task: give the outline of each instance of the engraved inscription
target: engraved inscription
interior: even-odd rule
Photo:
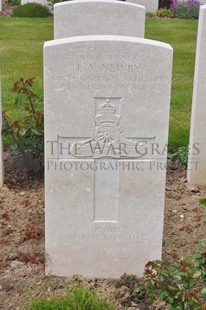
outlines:
[[[144,237],[136,234],[111,234],[113,233],[108,234],[104,233],[105,234],[98,234],[92,233],[90,234],[70,234],[66,236],[66,240],[64,241],[68,242],[80,240],[101,241],[107,240],[108,241],[120,240],[123,241],[138,241],[143,243],[147,241]]]
[[[123,93],[129,89],[132,92],[160,92],[160,86],[163,81],[163,77],[157,74],[146,74],[144,70],[139,65],[140,58],[139,55],[122,54],[118,55],[111,54],[101,55],[95,55],[91,53],[82,53],[81,50],[75,49],[78,58],[68,72],[68,73],[53,75],[52,79],[55,87],[63,91],[73,92],[74,93],[84,91],[120,91]],[[58,53],[66,53],[66,50],[62,50]]]

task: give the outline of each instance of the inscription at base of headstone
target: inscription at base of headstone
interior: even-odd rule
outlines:
[[[196,56],[195,70],[194,81],[193,93],[192,112],[191,118],[190,139],[189,148],[188,163],[188,167],[187,178],[189,182],[195,185],[206,185],[206,145],[205,141],[206,131],[206,107],[205,103],[206,91],[206,63],[205,59],[206,47],[206,4],[200,7],[199,23],[197,43]]]
[[[46,43],[44,49],[45,88],[46,180],[46,240],[47,274],[66,275],[81,274],[88,277],[116,278],[125,273],[141,275],[148,260],[161,259],[166,166],[170,94],[172,58],[172,48],[166,44],[148,40],[129,37],[109,36],[85,36],[51,41]]]
[[[76,36],[89,35],[118,35],[127,36],[144,37],[145,21],[145,9],[143,6],[125,2],[112,0],[77,0],[73,1],[69,1],[55,4],[54,9],[54,38],[57,39]]]

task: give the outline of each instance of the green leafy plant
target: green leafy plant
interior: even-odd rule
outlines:
[[[49,8],[40,4],[36,3],[27,3],[23,5],[18,7],[13,10],[13,16],[16,17],[26,17],[37,18],[48,17],[50,14]]]
[[[199,203],[202,205],[206,206],[206,198],[203,198],[199,200]]]
[[[21,3],[21,1],[19,0],[8,0],[8,4],[12,6],[16,5],[20,5]]]
[[[174,16],[173,12],[169,9],[168,10],[165,6],[165,8],[161,8],[158,10],[157,11],[157,16],[164,18],[173,18]]]
[[[206,280],[206,243],[202,241],[201,240],[198,244],[199,247],[199,251],[197,255],[196,256],[194,264],[194,268],[201,273],[200,276],[205,282]],[[206,288],[205,286],[204,292],[206,293]],[[204,295],[205,297],[206,295],[206,294]]]
[[[154,17],[156,15],[150,12],[147,12],[146,15],[148,17]]]
[[[50,300],[44,299],[37,301],[39,300],[33,300],[31,305],[29,310],[78,310],[114,310],[114,306],[112,305],[111,305],[94,293],[89,291],[89,289],[85,288],[78,288],[76,287],[66,297],[62,297],[60,298],[54,297]]]
[[[173,150],[171,154],[169,154],[168,158],[174,161],[177,161],[178,165],[179,164],[185,168],[187,168],[188,160],[188,147],[182,146],[183,147],[179,147],[175,150]]]
[[[17,148],[26,160],[28,158],[42,160],[43,156],[44,146],[44,126],[43,107],[43,103],[40,99],[32,90],[35,78],[32,77],[27,79],[21,78],[13,84],[13,92],[18,95],[15,99],[15,106],[20,116],[19,120],[12,120],[7,110],[4,110],[2,114],[3,116],[3,123],[2,130],[4,137],[9,137],[9,148],[12,150],[17,150]]]
[[[171,0],[171,3],[170,8],[175,17],[189,19],[198,19],[199,15],[200,0],[186,0],[182,1],[178,0]]]
[[[148,262],[145,268],[142,284],[138,284],[134,289],[138,293],[143,291],[153,301],[159,298],[164,301],[170,306],[170,310],[206,310],[206,305],[205,301],[206,295],[206,289],[205,285],[206,275],[206,246],[205,242],[199,242],[199,249],[198,253],[194,258],[190,257],[183,257],[177,262],[167,265],[159,261]]]

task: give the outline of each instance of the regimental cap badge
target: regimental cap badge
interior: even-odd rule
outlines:
[[[110,123],[119,124],[120,116],[119,116],[115,114],[114,113],[116,109],[115,105],[113,105],[109,99],[106,99],[104,103],[99,106],[99,110],[100,114],[98,114],[95,118],[97,126],[98,125],[105,122]]]
[[[101,113],[105,112],[109,112],[114,113],[116,109],[116,108],[111,102],[109,99],[105,99],[107,100],[102,104],[100,105],[99,110]]]

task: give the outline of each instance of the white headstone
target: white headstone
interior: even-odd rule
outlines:
[[[0,80],[0,187],[2,187],[4,182],[4,168],[3,155],[3,151],[2,134],[1,132],[2,128],[2,106],[1,89],[1,77]]]
[[[27,3],[36,3],[46,6],[48,6],[48,1],[46,0],[21,0],[21,5],[23,5]]]
[[[2,10],[2,0],[0,0],[0,13]]]
[[[80,274],[90,277],[116,278],[125,273],[141,275],[148,260],[161,259],[165,187],[166,161],[167,155],[164,151],[168,138],[168,133],[172,56],[172,49],[168,44],[132,37],[110,36],[84,36],[46,42],[44,49],[45,94],[46,178],[46,240],[47,274],[66,275]]]
[[[145,7],[125,2],[108,0],[77,0],[75,1],[68,1],[55,4],[54,9],[54,38],[57,39],[75,36],[90,35],[120,35],[140,37],[144,37],[145,19]]]
[[[200,7],[199,23],[197,41],[196,56],[195,71],[193,92],[192,111],[191,117],[190,140],[189,150],[188,171],[187,176],[189,182],[195,185],[206,185],[206,122],[206,106],[205,102],[206,94],[206,61],[205,57],[206,51],[206,4]]]
[[[154,13],[158,10],[159,0],[125,0],[128,2],[134,3],[136,4],[145,6],[146,10],[146,12]]]

